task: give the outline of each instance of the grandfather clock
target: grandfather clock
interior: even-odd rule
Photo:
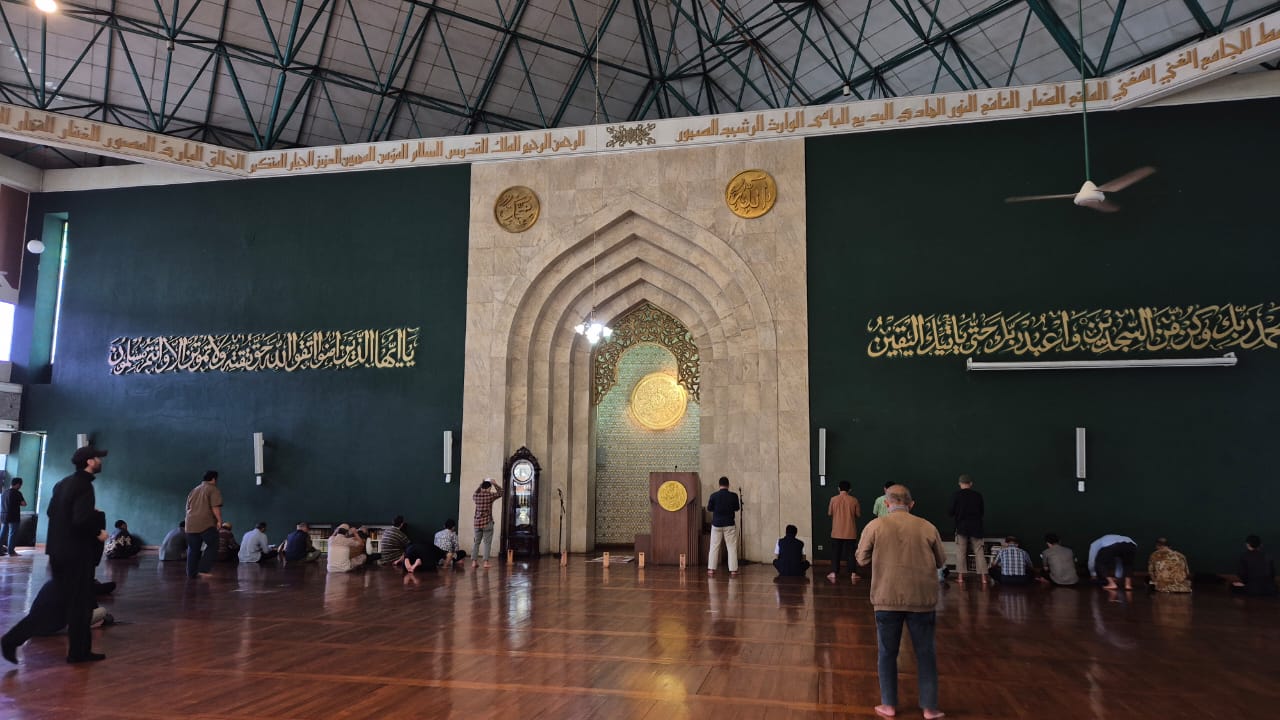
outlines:
[[[540,538],[538,524],[538,506],[541,468],[536,458],[527,448],[523,446],[505,461],[503,475],[505,479],[504,525],[503,546],[521,557],[535,557],[539,556]]]

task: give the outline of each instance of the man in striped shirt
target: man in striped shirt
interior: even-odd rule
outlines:
[[[1014,536],[1006,536],[1005,545],[998,550],[992,560],[989,575],[994,582],[1012,585],[1025,585],[1032,583],[1033,562],[1028,553],[1019,546],[1018,539]]]

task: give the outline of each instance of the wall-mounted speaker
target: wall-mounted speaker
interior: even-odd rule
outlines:
[[[818,433],[818,471],[820,482],[820,486],[825,486],[826,476],[827,435],[826,428],[819,428]]]
[[[443,433],[443,470],[445,477],[445,481],[447,484],[451,482],[451,478],[453,465],[453,434],[451,430],[445,430]]]
[[[253,447],[254,467],[255,481],[257,485],[262,485],[262,477],[265,473],[264,450],[264,440],[263,433],[256,431],[253,435]]]

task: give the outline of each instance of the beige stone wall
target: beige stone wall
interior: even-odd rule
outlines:
[[[594,306],[600,319],[612,320],[646,299],[667,310],[687,324],[702,355],[700,467],[705,498],[722,474],[744,490],[744,552],[748,559],[768,560],[785,524],[795,523],[810,546],[810,507],[804,146],[801,139],[563,159],[475,165],[472,174],[465,380],[459,514],[462,538],[471,540],[472,492],[483,477],[500,473],[504,457],[526,444],[544,468],[540,523],[544,551],[554,550],[558,505],[555,488],[565,491],[568,549],[583,553],[594,545],[592,477],[594,442],[588,344],[571,329]],[[738,219],[724,204],[724,188],[732,176],[745,169],[764,169],[776,179],[780,193],[773,211],[755,220]],[[535,226],[522,234],[506,233],[493,219],[494,199],[511,185],[527,185],[539,195],[543,213]]]

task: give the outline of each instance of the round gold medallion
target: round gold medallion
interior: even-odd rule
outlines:
[[[504,230],[513,233],[520,233],[532,227],[537,221],[540,211],[540,205],[537,195],[530,188],[523,186],[513,186],[501,192],[495,202],[494,215],[497,222]]]
[[[687,395],[684,389],[673,376],[663,372],[655,372],[644,377],[635,385],[630,398],[630,412],[637,422],[644,427],[651,430],[663,430],[674,426],[684,416],[687,403]]]
[[[731,211],[737,216],[748,219],[761,217],[770,211],[777,199],[777,187],[773,178],[764,170],[746,170],[735,175],[725,189],[725,201]]]
[[[660,485],[657,492],[658,503],[664,509],[668,511],[675,512],[683,508],[688,500],[687,489],[678,481],[670,480]]]

